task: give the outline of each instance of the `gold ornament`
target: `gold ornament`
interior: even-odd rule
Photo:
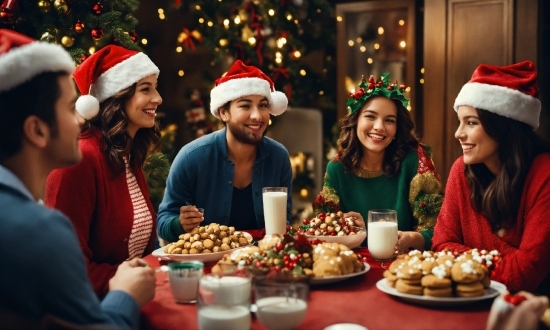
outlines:
[[[74,38],[73,38],[69,36],[63,36],[61,40],[62,45],[67,48],[72,47],[74,43]]]
[[[40,40],[43,41],[50,42],[55,38],[48,32],[46,32],[42,34]]]
[[[250,38],[253,38],[254,36],[254,32],[251,30],[249,26],[245,25],[241,31],[241,40],[245,42],[248,42]]]
[[[55,0],[54,2],[54,6],[58,13],[63,14],[68,14],[70,10],[68,5],[66,2],[66,0]]]
[[[51,4],[50,2],[45,0],[42,0],[38,2],[38,6],[41,12],[45,13],[48,12],[51,6]]]

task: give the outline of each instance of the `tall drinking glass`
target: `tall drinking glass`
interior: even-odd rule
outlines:
[[[398,239],[398,235],[397,214],[395,210],[385,209],[376,209],[368,211],[368,222],[367,226],[368,238],[368,250],[373,258],[378,261],[387,261],[394,258],[394,249]]]
[[[265,187],[262,189],[263,195],[263,204],[266,235],[275,235],[273,234],[283,235],[286,231],[287,209],[287,187]]]

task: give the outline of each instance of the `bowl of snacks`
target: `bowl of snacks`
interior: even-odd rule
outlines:
[[[364,228],[358,227],[353,219],[343,217],[343,213],[340,211],[336,213],[320,213],[311,219],[304,219],[303,224],[296,229],[297,232],[301,233],[311,240],[318,240],[333,243],[337,243],[342,244],[351,249],[360,246],[367,236],[367,232]]]

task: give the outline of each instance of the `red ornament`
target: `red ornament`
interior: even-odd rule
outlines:
[[[88,57],[86,54],[83,54],[80,58],[80,63],[84,62]]]
[[[136,32],[133,32],[130,36],[131,40],[134,42],[136,42],[138,38],[138,36]]]
[[[402,85],[399,85],[399,89],[403,90],[407,88],[406,87],[403,83]]]
[[[83,23],[79,21],[77,21],[74,25],[74,27],[73,28],[76,33],[82,33],[84,31],[85,27],[84,23]]]
[[[387,90],[392,91],[394,89],[393,86],[394,85],[391,85],[387,87]]]
[[[6,24],[13,24],[15,21],[18,15],[18,11],[19,11],[17,0],[5,0],[0,7],[0,22]]]
[[[374,76],[372,75],[370,76],[368,81],[370,82],[368,83],[373,83],[374,84],[375,83]]]
[[[104,34],[104,30],[99,27],[97,27],[93,29],[92,28],[91,35],[94,40],[98,40],[102,38]]]
[[[368,84],[368,89],[374,89],[375,85],[375,84],[371,82],[371,83]]]
[[[98,16],[102,14],[104,8],[102,4],[98,2],[92,6],[92,12],[93,14]]]
[[[362,82],[365,82],[366,81],[365,77],[362,77]],[[372,77],[372,76],[371,75],[371,77]]]

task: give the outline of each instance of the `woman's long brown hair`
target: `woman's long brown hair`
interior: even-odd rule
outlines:
[[[507,229],[515,225],[524,185],[527,175],[534,159],[538,154],[550,150],[548,143],[540,138],[528,124],[481,109],[476,109],[481,124],[487,134],[499,143],[498,154],[502,166],[500,171],[495,177],[483,163],[469,165],[465,165],[464,172],[471,191],[470,199],[472,207],[487,218],[495,232],[501,228]]]
[[[152,128],[142,128],[137,131],[133,139],[127,133],[128,120],[125,108],[125,102],[135,95],[136,88],[136,84],[133,85],[119,92],[112,97],[104,101],[100,105],[100,110],[98,115],[85,123],[82,130],[84,136],[93,134],[94,129],[100,130],[104,138],[105,144],[105,154],[114,173],[119,174],[125,169],[123,155],[130,155],[129,161],[131,165],[141,167],[144,163],[149,152],[155,152],[160,150],[160,130],[157,121]]]
[[[397,117],[396,121],[397,127],[395,138],[385,150],[384,156],[383,167],[384,175],[389,176],[393,176],[397,174],[401,163],[408,152],[409,151],[418,147],[419,143],[414,131],[415,125],[408,110],[397,100],[389,99],[397,106]],[[362,112],[362,108],[354,113],[341,119],[341,132],[338,141],[340,148],[338,152],[339,159],[346,171],[351,173],[359,169],[363,153],[362,145],[358,138],[356,130],[359,117]]]

